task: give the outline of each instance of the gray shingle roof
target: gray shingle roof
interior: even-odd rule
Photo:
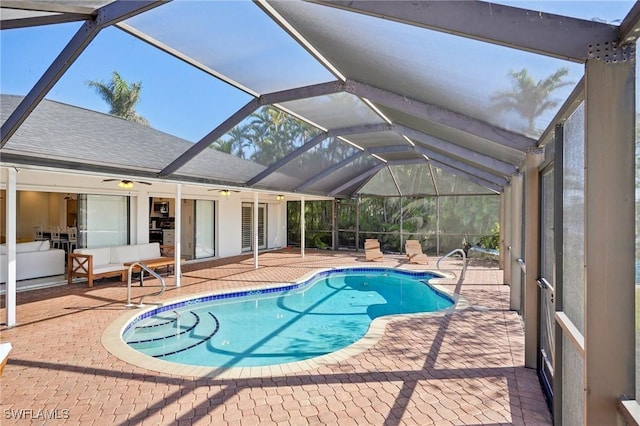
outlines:
[[[131,122],[121,118],[49,100],[43,100],[12,137],[0,152],[38,157],[82,164],[84,169],[92,165],[107,166],[157,173],[190,147],[192,143],[146,126]],[[262,165],[211,149],[206,149],[200,155],[180,169],[177,174],[203,180],[217,180],[242,184],[266,168]],[[22,96],[0,95],[0,114],[2,122],[6,121],[21,100]]]

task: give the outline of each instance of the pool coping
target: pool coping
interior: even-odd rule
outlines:
[[[407,269],[379,266],[360,266],[356,267],[343,267],[321,268],[310,272],[289,285],[300,284],[323,272],[344,269],[387,269],[404,272],[425,273],[429,272],[442,275],[442,278],[431,278],[428,283],[438,291],[450,297],[454,303],[452,307],[434,312],[391,315],[373,319],[367,331],[363,337],[350,345],[331,353],[305,360],[268,366],[240,367],[209,367],[180,364],[155,358],[133,349],[124,342],[122,335],[129,324],[136,318],[161,306],[170,305],[208,296],[232,293],[236,291],[249,292],[280,287],[284,284],[268,284],[236,289],[222,289],[172,299],[127,312],[119,317],[106,328],[101,337],[102,346],[114,356],[130,364],[146,369],[167,374],[187,377],[236,379],[280,376],[314,369],[325,365],[339,363],[360,354],[372,347],[383,337],[387,325],[394,321],[443,316],[464,310],[470,306],[468,301],[463,297],[450,291],[438,282],[453,279],[455,275],[447,271],[442,271]]]

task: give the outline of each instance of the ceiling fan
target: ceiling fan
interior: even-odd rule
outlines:
[[[119,179],[114,178],[110,179],[103,179],[102,182],[107,182],[118,181],[118,186],[121,188],[125,189],[129,189],[133,188],[134,184],[134,182],[137,183],[145,185],[151,185],[151,183],[142,181],[135,181],[124,179]]]
[[[230,196],[232,192],[241,192],[236,190],[223,189],[219,190],[220,189],[210,189],[207,191],[219,191],[220,195],[226,197]]]

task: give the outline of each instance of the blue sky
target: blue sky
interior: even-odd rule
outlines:
[[[140,114],[148,118],[154,128],[194,141],[198,140],[249,100],[250,96],[186,64],[115,28],[107,28],[100,33],[48,94],[47,98],[108,113],[108,105],[85,83],[89,80],[108,81],[115,69],[128,81],[142,81],[142,98],[137,109]],[[54,58],[79,27],[76,23],[16,30],[2,31],[0,41],[2,70],[0,83],[2,93],[25,95],[40,77]]]
[[[109,81],[112,71],[117,70],[127,81],[142,81],[142,98],[137,109],[142,116],[148,118],[153,128],[196,142],[251,99],[249,95],[190,66],[115,28],[107,28],[100,33],[48,94],[47,98],[107,113],[108,107],[86,82],[90,80]],[[0,92],[7,94],[26,94],[80,26],[80,22],[13,30],[1,30],[0,35]],[[525,2],[511,1],[502,3],[584,18],[611,22],[621,18],[631,7],[633,1],[583,2],[577,7],[576,1],[558,2]],[[257,8],[249,12],[263,15],[265,21],[257,21],[252,14],[251,25],[239,27],[238,21],[218,18],[212,22],[215,15],[211,13],[205,18],[212,28],[211,34],[226,34],[230,37],[256,37],[255,32],[264,29],[265,24],[274,26]],[[310,69],[314,64],[290,73],[294,76],[314,75],[313,78],[322,78],[322,72]],[[170,13],[177,3],[159,7],[154,13]],[[141,24],[156,17],[148,14],[139,17]],[[224,7],[241,9],[240,3],[230,2]],[[233,19],[241,19],[247,12],[237,14]],[[282,74],[288,70],[273,70]],[[265,41],[261,51],[269,44]],[[330,75],[323,70],[325,76]]]

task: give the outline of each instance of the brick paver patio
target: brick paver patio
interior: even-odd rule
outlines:
[[[179,377],[137,367],[115,357],[102,346],[100,337],[109,324],[125,313],[126,285],[112,280],[99,280],[93,289],[79,284],[18,293],[17,327],[2,329],[1,340],[11,342],[14,348],[0,382],[3,424],[116,424],[290,425],[327,424],[405,425],[552,424],[535,371],[523,367],[523,332],[518,315],[509,310],[509,287],[500,284],[503,272],[483,261],[472,259],[460,294],[472,305],[467,310],[440,317],[401,319],[388,324],[383,338],[371,348],[347,360],[305,371],[268,377],[237,379]],[[285,250],[260,254],[260,269],[254,270],[251,256],[184,266],[181,289],[172,288],[173,278],[167,279],[168,287],[163,300],[220,289],[292,282],[317,268],[363,264],[362,253],[308,251],[303,259],[298,252]],[[407,265],[403,257],[387,255],[380,265],[418,269],[424,266]],[[135,296],[157,290],[154,280],[146,279],[144,288],[134,287]],[[458,269],[460,260],[452,260],[443,264]],[[452,292],[456,287],[454,279],[445,287]],[[5,319],[4,305],[0,313]]]

